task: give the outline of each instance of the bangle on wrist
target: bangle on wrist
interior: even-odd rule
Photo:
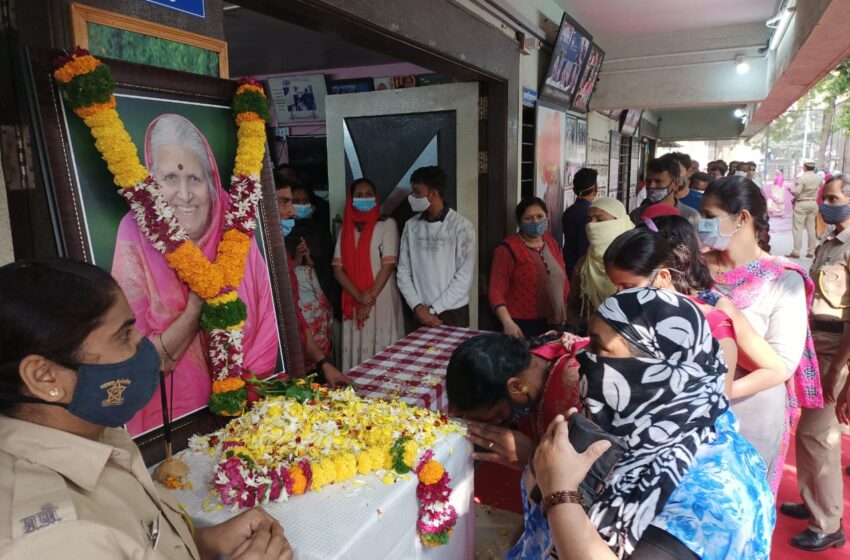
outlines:
[[[557,491],[545,497],[541,503],[542,513],[545,518],[552,507],[563,504],[577,504],[581,505],[583,509],[587,509],[583,498],[580,493],[576,491],[567,490],[565,491]]]
[[[162,333],[158,333],[158,337],[161,349],[163,350],[163,352],[168,359],[173,363],[171,364],[176,364],[176,360],[170,353],[165,346],[164,343],[162,336]]]

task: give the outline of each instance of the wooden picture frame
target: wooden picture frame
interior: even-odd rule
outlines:
[[[97,262],[115,243],[116,219],[103,226],[110,218],[104,217],[118,201],[125,214],[128,209],[112,183],[105,164],[94,149],[93,139],[89,135],[85,142],[81,142],[80,126],[85,127],[65,105],[52,75],[53,61],[63,54],[58,51],[34,49],[26,51],[29,65],[28,84],[35,142],[42,168],[54,223],[59,233],[60,256],[95,263],[109,270],[104,262]],[[200,120],[193,121],[208,138],[216,159],[220,159],[219,152],[229,150],[226,157],[231,157],[235,151],[235,125],[230,129],[213,128],[219,122],[232,124],[231,100],[237,84],[231,81],[118,61],[107,60],[116,84],[117,108],[137,107],[121,115],[131,136],[145,130],[150,119],[149,114],[194,112],[207,120],[203,127]],[[267,152],[261,174],[262,196],[259,212],[261,226],[257,229],[257,240],[267,266],[271,297],[278,331],[279,357],[288,373],[304,373],[304,363],[287,254],[279,222],[271,162]],[[202,432],[221,420],[203,408],[174,421],[174,451],[184,448],[189,435]],[[160,428],[143,433],[140,438],[146,462],[161,460],[163,432]],[[227,186],[230,173],[229,164],[218,172]],[[98,243],[108,248],[98,251]],[[214,144],[227,146],[219,150]],[[100,179],[94,182],[95,171]]]
[[[228,50],[226,42],[168,26],[92,7],[75,2],[70,5],[72,37],[75,44],[91,51],[95,56],[114,58],[126,61],[223,78],[229,78]],[[124,38],[138,39],[143,36],[151,40],[151,47],[155,43],[159,50],[169,48],[180,51],[179,53],[161,53],[169,56],[159,57],[148,51],[147,56],[138,56],[138,52],[132,53],[128,51],[126,56],[122,56],[120,50],[111,45],[107,50],[92,42],[90,25],[98,26],[99,31],[117,30],[124,33]],[[217,73],[212,72],[213,62],[200,60],[211,55],[217,56]],[[194,69],[199,64],[206,66],[206,71],[198,71]]]

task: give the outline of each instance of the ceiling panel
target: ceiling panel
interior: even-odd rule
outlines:
[[[777,13],[780,0],[556,0],[557,4],[585,27],[595,36],[639,35],[673,31],[679,31],[755,22],[765,22]]]

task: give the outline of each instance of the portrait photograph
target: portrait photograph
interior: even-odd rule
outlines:
[[[183,314],[200,308],[202,301],[179,279],[162,254],[143,233],[95,145],[90,130],[57,93],[51,80],[36,82],[42,125],[40,141],[54,177],[55,217],[62,232],[65,256],[86,260],[113,274],[136,317],[136,329],[157,346]],[[216,90],[221,102],[211,95],[200,97],[121,86],[115,89],[116,108],[145,168],[156,179],[161,197],[187,235],[210,261],[215,259],[224,228],[230,182],[237,146],[236,129],[230,104],[234,82],[199,76],[208,93]],[[261,180],[263,200],[258,210],[258,224],[246,260],[245,271],[237,292],[247,308],[242,341],[245,369],[261,378],[290,370],[293,336],[298,337],[288,273],[275,203],[271,172],[267,156]],[[169,417],[175,421],[206,409],[211,391],[209,347],[206,333],[198,328],[171,371],[165,371],[165,388]],[[159,388],[149,403],[125,425],[133,437],[148,433],[163,426],[162,397]],[[110,63],[118,83],[122,68],[138,68],[134,63]],[[182,74],[168,70],[150,69],[149,75],[164,75],[164,82]]]

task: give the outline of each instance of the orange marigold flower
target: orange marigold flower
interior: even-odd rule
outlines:
[[[239,86],[236,91],[236,95],[237,95],[246,91],[253,91],[258,93],[265,97],[265,92],[263,88],[252,84],[247,83]]]
[[[166,259],[171,267],[177,272],[179,277],[198,295],[205,300],[217,296],[223,284],[223,273],[207,259],[194,243],[188,240],[182,243],[173,251],[165,255]]]
[[[235,120],[236,124],[239,125],[245,122],[254,121],[263,121],[261,116],[255,112],[251,111],[243,112],[238,114]]]
[[[228,378],[224,379],[217,379],[213,381],[212,390],[215,393],[221,393],[238,390],[245,386],[245,382],[240,378]]]
[[[114,96],[112,96],[109,101],[102,103],[93,103],[85,107],[74,109],[74,113],[80,117],[84,118],[107,109],[115,109],[116,105],[116,101]]]
[[[442,478],[445,471],[441,464],[434,460],[430,460],[420,469],[418,477],[421,482],[426,485],[432,485],[438,483]]]
[[[300,466],[294,466],[289,469],[289,473],[292,480],[292,495],[300,495],[305,493],[307,488],[307,480],[305,474]]]
[[[251,239],[247,234],[235,229],[228,229],[223,235],[218,247],[218,252],[216,260],[216,264],[222,274],[224,284],[236,288],[240,285],[244,275],[245,263],[251,244]]]
[[[82,56],[72,56],[72,59],[54,72],[54,76],[60,83],[67,83],[77,76],[87,74],[102,63],[90,54]]]

